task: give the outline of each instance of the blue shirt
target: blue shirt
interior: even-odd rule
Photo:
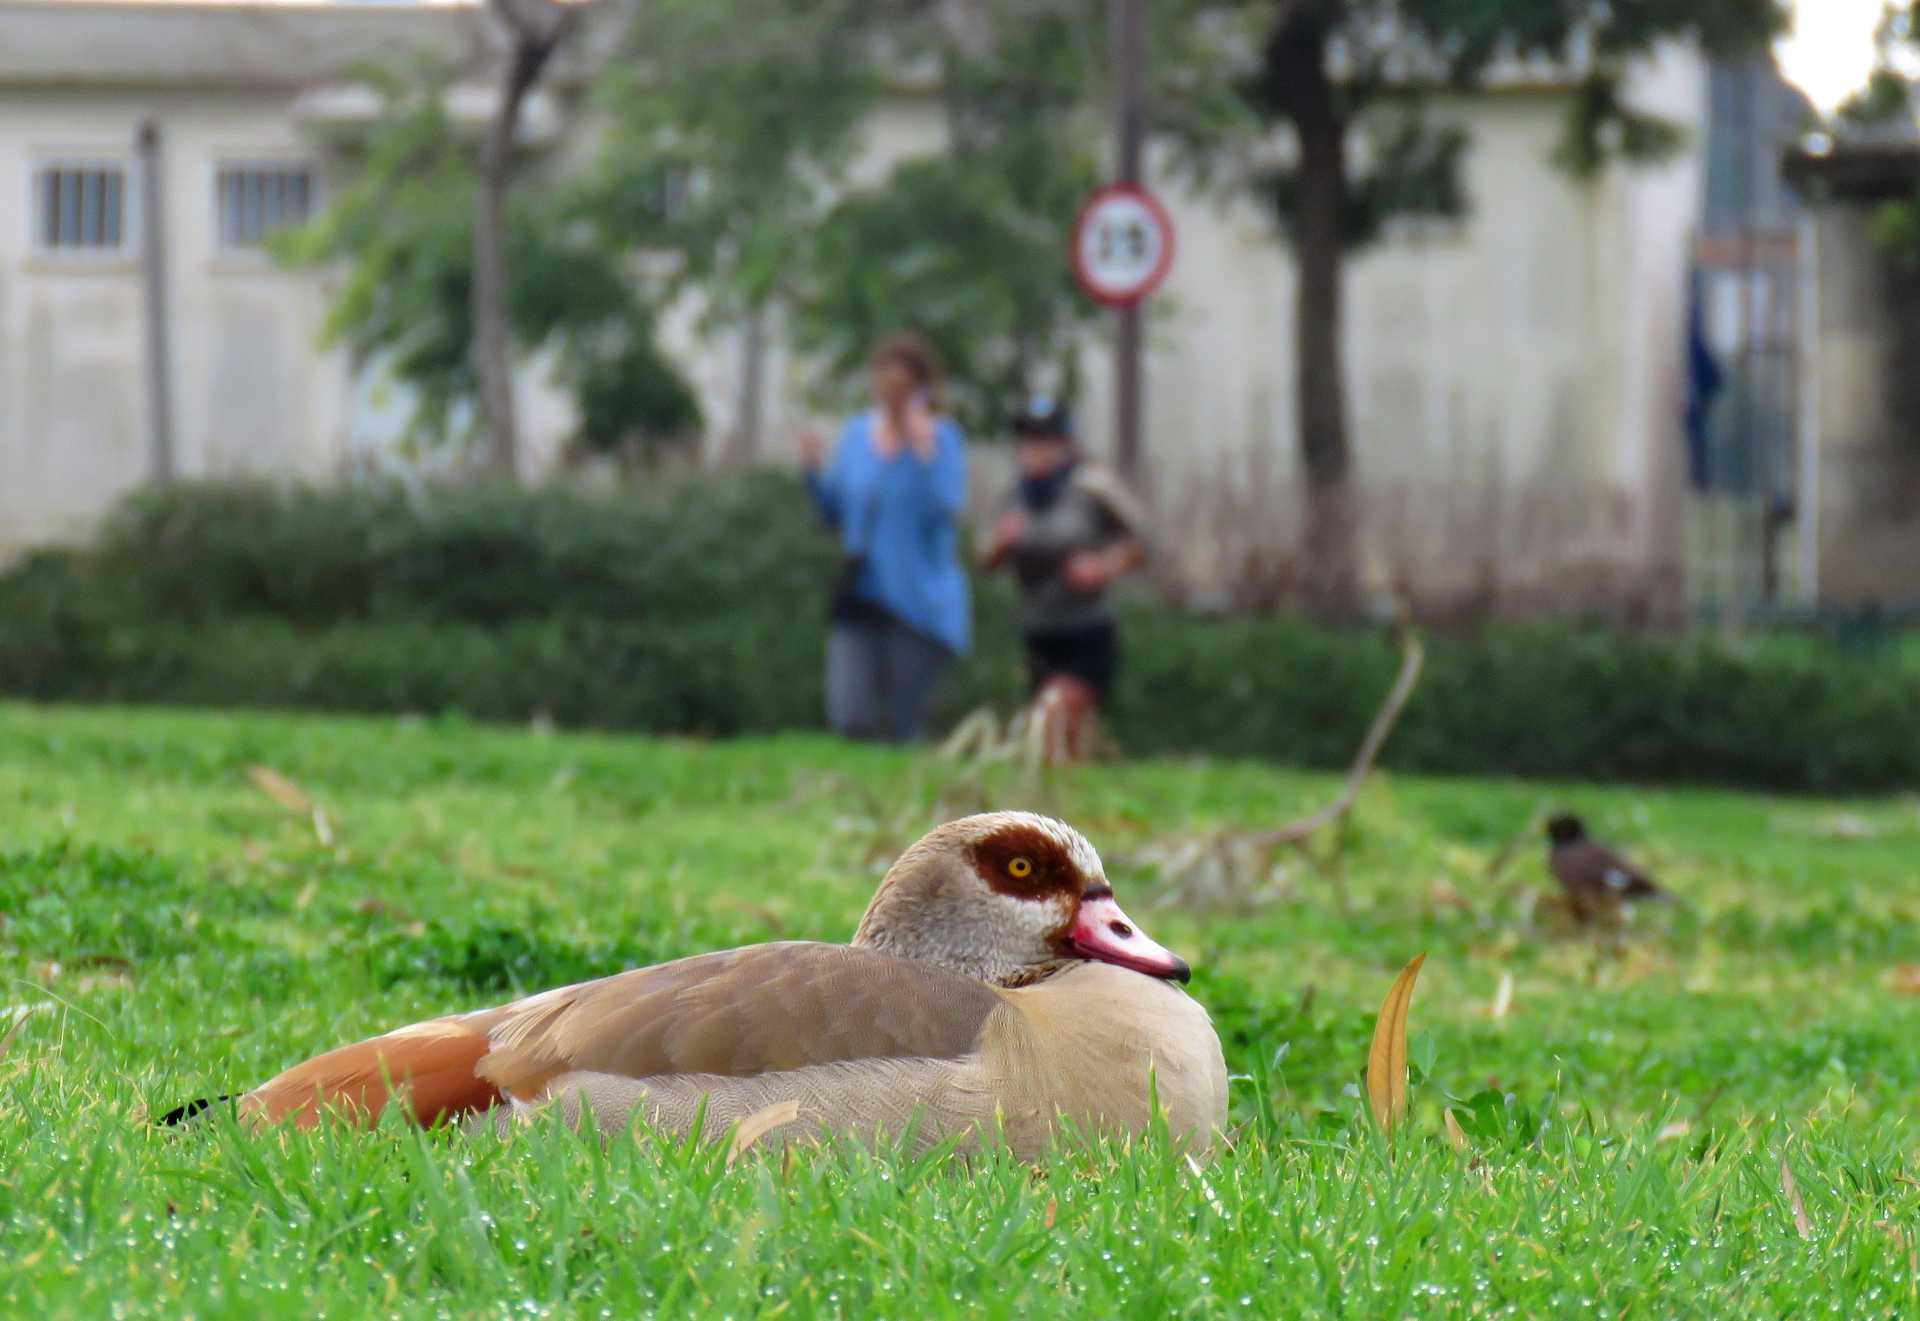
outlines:
[[[854,593],[958,654],[970,646],[969,586],[958,553],[957,519],[964,507],[968,481],[962,432],[950,418],[937,418],[932,460],[922,460],[909,445],[889,459],[880,458],[873,445],[874,413],[862,412],[845,423],[829,467],[807,473],[807,485],[827,522],[839,531],[845,551],[865,558]]]

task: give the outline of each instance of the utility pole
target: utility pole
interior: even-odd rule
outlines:
[[[1145,126],[1144,99],[1145,25],[1143,0],[1110,0],[1110,21],[1115,91],[1115,120],[1117,143],[1117,183],[1139,183]],[[1143,475],[1142,414],[1142,337],[1141,308],[1137,303],[1117,309],[1115,360],[1115,463],[1121,475],[1138,486]]]
[[[766,324],[769,308],[764,305],[750,307],[746,316],[742,341],[742,372],[739,419],[733,461],[749,466],[759,460],[761,447],[762,399],[765,390]]]
[[[163,218],[164,183],[159,126],[152,119],[141,121],[136,141],[140,169],[138,203],[142,218],[142,255],[150,443],[152,448],[152,479],[156,485],[169,485],[177,474],[173,441],[169,334],[170,324],[166,285],[166,253]]]

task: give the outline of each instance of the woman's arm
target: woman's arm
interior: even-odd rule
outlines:
[[[940,418],[935,425],[934,442],[930,456],[916,447],[908,448],[906,466],[910,477],[906,487],[907,495],[929,521],[951,522],[964,510],[967,493],[967,464],[964,440],[958,425],[948,418]]]
[[[850,419],[843,427],[830,460],[823,466],[819,457],[817,435],[810,447],[803,436],[802,455],[805,483],[824,521],[831,527],[840,528],[844,522],[844,471],[850,449],[849,440],[853,430],[853,423]]]

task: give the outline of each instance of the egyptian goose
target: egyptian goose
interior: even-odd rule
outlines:
[[[920,1149],[958,1133],[963,1147],[1000,1133],[1019,1156],[1038,1156],[1063,1115],[1082,1130],[1143,1131],[1156,1095],[1173,1133],[1203,1152],[1225,1119],[1227,1081],[1220,1044],[1206,1011],[1171,982],[1187,980],[1188,965],[1148,937],[1120,910],[1095,849],[1069,825],[1030,813],[1002,812],[969,817],[938,827],[902,854],[883,880],[849,945],[782,941],[705,954],[534,995],[503,1006],[419,1023],[309,1059],[245,1094],[238,1111],[255,1122],[312,1125],[329,1109],[368,1123],[399,1093],[418,1123],[463,1118],[476,1127],[502,1127],[549,1101],[576,1118],[583,1101],[603,1129],[624,1131],[637,1115],[674,1134],[689,1131],[704,1100],[708,1134],[777,1106],[794,1115],[778,1138],[838,1132],[910,1134]]]
[[[1640,901],[1661,901],[1673,897],[1647,874],[1591,837],[1580,817],[1563,812],[1548,819],[1546,830],[1549,846],[1548,867],[1566,893],[1575,919],[1583,923],[1602,917],[1617,916],[1623,906]]]

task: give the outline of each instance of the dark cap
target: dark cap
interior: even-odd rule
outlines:
[[[1017,438],[1074,438],[1072,412],[1065,402],[1045,394],[1035,394],[1028,398],[1013,418],[1012,431]]]

